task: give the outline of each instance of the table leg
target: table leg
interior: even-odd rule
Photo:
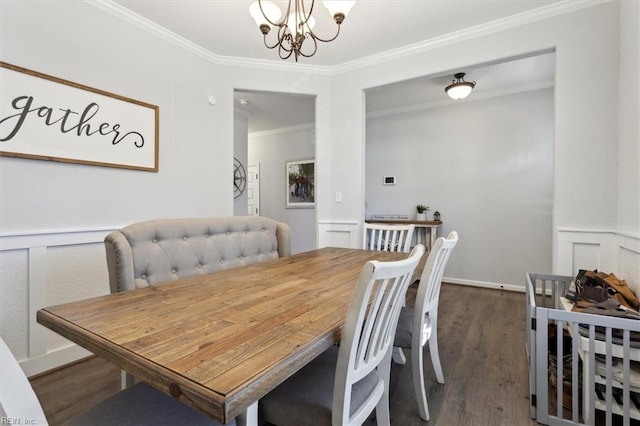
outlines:
[[[429,251],[433,245],[434,245],[437,238],[437,227],[431,227],[429,228],[430,238],[430,243],[428,249],[429,247]]]
[[[236,417],[236,422],[237,426],[258,426],[258,401],[256,401],[250,405],[245,411],[245,412],[241,414]]]
[[[123,390],[134,385],[136,381],[134,376],[124,370],[121,370],[121,390]]]
[[[415,234],[416,245],[419,244],[425,244],[424,239],[424,235],[421,229],[417,228]]]

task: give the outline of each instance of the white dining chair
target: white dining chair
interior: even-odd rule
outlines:
[[[438,383],[444,383],[444,376],[438,352],[437,329],[438,305],[442,278],[449,258],[458,241],[458,233],[452,230],[446,238],[438,237],[429,254],[419,282],[414,308],[403,307],[401,311],[394,343],[394,362],[403,364],[407,361],[402,352],[402,348],[411,350],[411,362],[414,388],[420,416],[423,420],[428,421],[430,416],[427,403],[423,369],[423,348],[429,341],[429,349],[433,366]]]
[[[414,225],[392,224],[371,224],[365,222],[363,241],[363,249],[369,250],[382,251],[402,252],[409,253],[411,248],[411,244],[413,237],[414,229]]]
[[[402,302],[414,271],[425,250],[424,246],[418,244],[406,259],[392,262],[369,261],[363,267],[349,306],[339,346],[333,346],[308,364],[260,400],[259,409],[261,420],[280,426],[361,425],[375,409],[377,425],[389,425],[389,382],[391,358],[391,350]]]
[[[128,426],[159,426],[163,425],[170,426],[182,424],[215,426],[221,424],[145,383],[138,383],[118,393],[71,420],[68,424],[79,426],[106,426],[111,425]],[[21,424],[39,425],[49,425],[43,409],[30,383],[16,359],[2,338],[0,338],[0,419],[14,419]],[[226,425],[235,425],[234,419]]]

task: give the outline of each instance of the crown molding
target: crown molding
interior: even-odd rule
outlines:
[[[311,73],[323,75],[334,75],[382,63],[388,62],[419,53],[512,28],[572,12],[612,1],[613,0],[567,0],[483,24],[404,46],[384,52],[334,66],[317,66],[296,64],[294,69],[291,63],[218,55],[151,21],[110,0],[84,0],[89,4],[107,12],[120,19],[146,31],[211,62],[217,65],[235,66],[293,72],[305,71]]]
[[[315,130],[315,123],[305,123],[299,125],[283,127],[274,129],[252,132],[248,133],[252,137],[264,137],[283,134],[287,133],[291,133],[301,131]]]
[[[337,74],[392,61],[420,53],[498,32],[580,10],[600,4],[609,2],[613,0],[587,0],[583,1],[566,0],[548,5],[543,7],[507,17],[426,40],[401,47],[332,67],[333,74]]]
[[[244,68],[254,68],[262,70],[269,70],[291,72],[306,72],[318,75],[331,75],[335,74],[330,66],[319,66],[287,62],[281,61],[265,60],[226,56],[222,56],[218,55],[217,57],[223,65],[230,66],[236,66]]]
[[[109,13],[114,16],[147,32],[186,50],[216,65],[237,66],[247,68],[254,68],[281,71],[296,72],[305,71],[311,73],[323,75],[328,75],[332,74],[331,67],[327,66],[316,66],[301,64],[294,65],[287,62],[281,62],[248,58],[225,56],[219,55],[179,35],[156,23],[135,13],[111,0],[84,0],[89,4]]]
[[[137,14],[111,0],[85,0],[85,2],[106,12],[136,27],[144,30],[149,33],[165,40],[213,63],[219,65],[223,65],[224,63],[219,56],[195,43],[192,42],[160,25]]]
[[[551,88],[555,87],[553,81],[549,81],[535,84],[513,86],[505,88],[488,91],[473,91],[469,97],[461,100],[452,100],[444,95],[441,100],[427,102],[416,104],[408,105],[396,108],[383,109],[369,112],[366,115],[367,120],[375,118],[408,113],[434,108],[447,107],[462,103],[466,103],[489,99],[491,98],[516,94]]]

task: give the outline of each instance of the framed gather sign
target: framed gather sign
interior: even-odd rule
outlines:
[[[4,156],[132,169],[158,172],[159,129],[159,107],[6,63],[0,61],[0,155]]]

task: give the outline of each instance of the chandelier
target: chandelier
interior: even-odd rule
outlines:
[[[457,100],[463,99],[467,97],[475,86],[477,82],[466,82],[464,79],[465,73],[456,73],[454,76],[455,80],[452,81],[452,84],[448,85],[445,89],[446,92],[452,99]]]
[[[263,35],[265,46],[270,49],[278,49],[279,58],[287,60],[293,54],[297,63],[299,57],[311,57],[317,52],[318,42],[330,42],[336,39],[340,32],[341,24],[356,1],[322,1],[337,25],[337,31],[333,37],[325,39],[320,37],[313,32],[315,21],[313,16],[315,0],[289,0],[284,18],[280,20],[282,13],[280,9],[274,2],[259,0],[251,5],[249,11]],[[270,45],[267,39],[272,27],[277,27],[277,37]]]

